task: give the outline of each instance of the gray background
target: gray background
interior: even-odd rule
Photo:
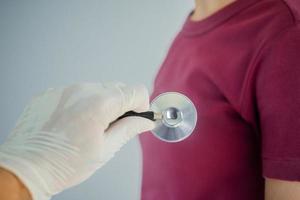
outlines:
[[[82,1],[77,0],[63,1],[30,1],[0,0],[0,93],[1,97],[0,104],[0,144],[12,128],[23,108],[33,95],[49,87],[59,86],[76,82],[97,81],[112,81],[116,80],[131,84],[136,83],[144,83],[151,89],[152,80],[161,63],[172,40],[184,21],[187,14],[192,8],[193,2],[180,0],[148,1],[134,0],[118,1],[114,0]],[[136,139],[127,144],[114,158],[91,178],[79,186],[70,189],[56,196],[54,200],[83,200],[116,199],[135,200],[139,199],[140,193],[141,169],[141,157],[139,144]]]

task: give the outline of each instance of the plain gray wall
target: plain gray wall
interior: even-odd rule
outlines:
[[[0,5],[0,107],[0,139],[1,143],[12,128],[23,108],[33,95],[49,87],[59,86],[77,82],[96,81],[122,81],[126,83],[144,83],[151,89],[152,80],[165,55],[172,40],[184,21],[187,14],[192,8],[193,1],[171,0],[159,0],[149,1],[133,0],[119,1],[113,0],[83,1],[75,0],[21,1],[9,0],[5,1],[1,0]],[[87,181],[56,196],[54,200],[98,200],[102,199],[109,200],[123,199],[128,200],[138,200],[140,195],[141,167],[141,157],[139,144],[136,139],[127,144],[112,160]]]

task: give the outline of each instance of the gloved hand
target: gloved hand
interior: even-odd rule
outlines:
[[[12,172],[24,183],[29,190],[34,200],[45,200],[67,188],[76,185],[90,177],[94,172],[102,166],[131,138],[140,133],[154,128],[154,123],[147,119],[139,117],[127,117],[115,122],[117,118],[126,112],[132,110],[139,112],[147,111],[149,108],[149,99],[147,90],[142,86],[129,87],[118,83],[109,85],[101,84],[81,84],[72,86],[62,89],[51,89],[33,99],[21,116],[16,126],[5,142],[0,147],[0,165]]]

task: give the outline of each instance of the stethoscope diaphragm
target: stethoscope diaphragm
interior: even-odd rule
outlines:
[[[184,95],[176,92],[168,92],[160,95],[155,98],[151,103],[150,110],[156,113],[162,114],[160,118],[155,120],[156,126],[151,132],[158,138],[163,141],[168,142],[177,142],[181,141],[185,139],[192,134],[197,122],[197,113],[196,109],[194,105],[190,99]]]
[[[197,121],[197,113],[196,108],[190,99],[184,95],[180,93],[176,92],[166,92],[156,97],[151,103],[150,107],[150,111],[139,113],[132,111],[130,111],[121,116],[119,119],[130,116],[138,116],[146,118],[155,121],[155,128],[151,132],[158,138],[163,141],[168,142],[179,142],[185,139],[191,135],[196,125]]]

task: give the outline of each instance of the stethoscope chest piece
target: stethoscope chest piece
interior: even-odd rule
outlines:
[[[161,116],[155,121],[156,127],[152,131],[153,134],[161,140],[167,142],[177,142],[181,141],[185,139],[191,135],[196,125],[197,121],[197,113],[196,109],[194,105],[190,99],[184,95],[176,92],[168,92],[160,95],[155,98],[151,103],[150,110],[157,114]]]

